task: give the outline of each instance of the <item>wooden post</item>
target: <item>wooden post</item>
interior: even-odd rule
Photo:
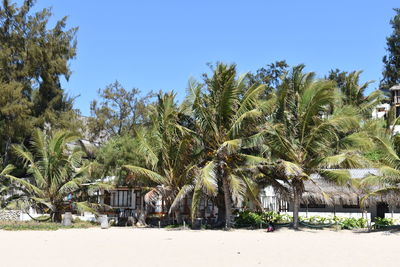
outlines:
[[[334,217],[336,217],[336,208],[335,203],[333,203],[334,207],[333,205],[334,209]]]
[[[308,201],[306,204],[306,218],[308,218]]]

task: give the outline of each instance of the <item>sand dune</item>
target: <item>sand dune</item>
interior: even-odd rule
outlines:
[[[400,234],[394,234],[386,232],[370,233],[355,233],[348,231],[341,231],[337,232],[324,230],[311,230],[295,231],[285,229],[269,233],[260,230],[254,231],[246,230],[220,231],[202,230],[204,231],[151,229],[113,228],[105,230],[95,228],[91,229],[78,229],[51,231],[22,231],[16,232],[0,231],[0,266],[110,266],[266,266],[400,266]]]

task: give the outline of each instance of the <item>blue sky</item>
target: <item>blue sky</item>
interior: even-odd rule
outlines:
[[[274,61],[284,59],[291,65],[305,63],[308,71],[315,71],[321,77],[334,68],[350,71],[355,70],[364,70],[362,80],[380,80],[382,68],[382,57],[385,53],[385,38],[392,32],[388,22],[394,14],[392,8],[399,7],[398,1],[347,0],[323,1],[319,0],[263,1],[215,1],[210,0],[194,1],[161,0],[157,1],[116,0],[112,1],[100,0],[38,0],[35,9],[52,6],[55,19],[69,15],[68,26],[79,26],[77,58],[71,62],[72,76],[68,82],[64,81],[63,86],[70,95],[80,95],[74,105],[81,110],[83,115],[90,115],[89,104],[96,97],[98,89],[118,80],[127,88],[136,87],[143,91],[174,90],[180,100],[184,97],[187,80],[191,77],[200,78],[201,74],[210,70],[205,63],[220,61],[237,64],[240,72],[254,71]],[[377,82],[370,87],[370,91],[377,87]]]

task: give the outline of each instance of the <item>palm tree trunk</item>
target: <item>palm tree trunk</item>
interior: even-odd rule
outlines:
[[[293,189],[294,196],[293,194],[293,225],[294,229],[298,229],[299,223],[299,214],[300,202],[301,194],[300,190],[298,190],[295,186]]]
[[[144,202],[143,195],[141,191],[140,194],[140,208],[138,209],[137,216],[137,221],[136,225],[139,226],[145,226],[147,225],[146,221],[147,215],[147,206]]]
[[[223,177],[223,189],[224,193],[225,209],[225,224],[226,228],[230,228],[231,227],[232,203],[229,186],[228,182],[227,177]]]
[[[175,219],[177,224],[181,224],[182,222],[182,218],[180,209],[180,205],[177,210],[175,212]]]
[[[215,225],[213,226],[218,227],[223,227],[225,224],[225,219],[226,217],[224,196],[223,192],[219,192],[215,200],[215,204],[217,207],[217,220]]]
[[[2,164],[4,165],[2,166],[7,166],[9,159],[9,152],[11,144],[11,137],[8,137],[8,138],[5,145],[5,150]]]
[[[62,220],[62,215],[60,211],[58,210],[57,210],[53,212],[52,217],[52,221],[55,222],[60,223]]]

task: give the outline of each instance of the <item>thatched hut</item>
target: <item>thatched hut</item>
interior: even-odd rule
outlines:
[[[379,195],[363,198],[368,194],[378,188],[361,189],[360,187],[350,185],[340,186],[322,179],[318,174],[311,175],[312,180],[304,182],[304,192],[302,198],[300,211],[309,215],[314,213],[317,215],[340,213],[342,215],[347,214],[351,216],[355,215],[360,216],[365,212],[369,213],[370,218],[379,217],[384,217],[388,213],[400,213],[400,198],[397,192],[389,193],[385,195]],[[286,195],[276,192],[274,197],[271,193],[264,195],[271,200],[261,202],[268,203],[269,207],[276,207],[276,211],[284,211],[291,212],[292,208],[290,204],[290,198]],[[352,179],[361,179],[371,175],[379,175],[379,169],[347,169]],[[282,205],[282,200],[288,203]],[[277,204],[270,204],[274,201]],[[290,187],[286,189],[290,192]],[[266,192],[271,190],[264,190]]]

